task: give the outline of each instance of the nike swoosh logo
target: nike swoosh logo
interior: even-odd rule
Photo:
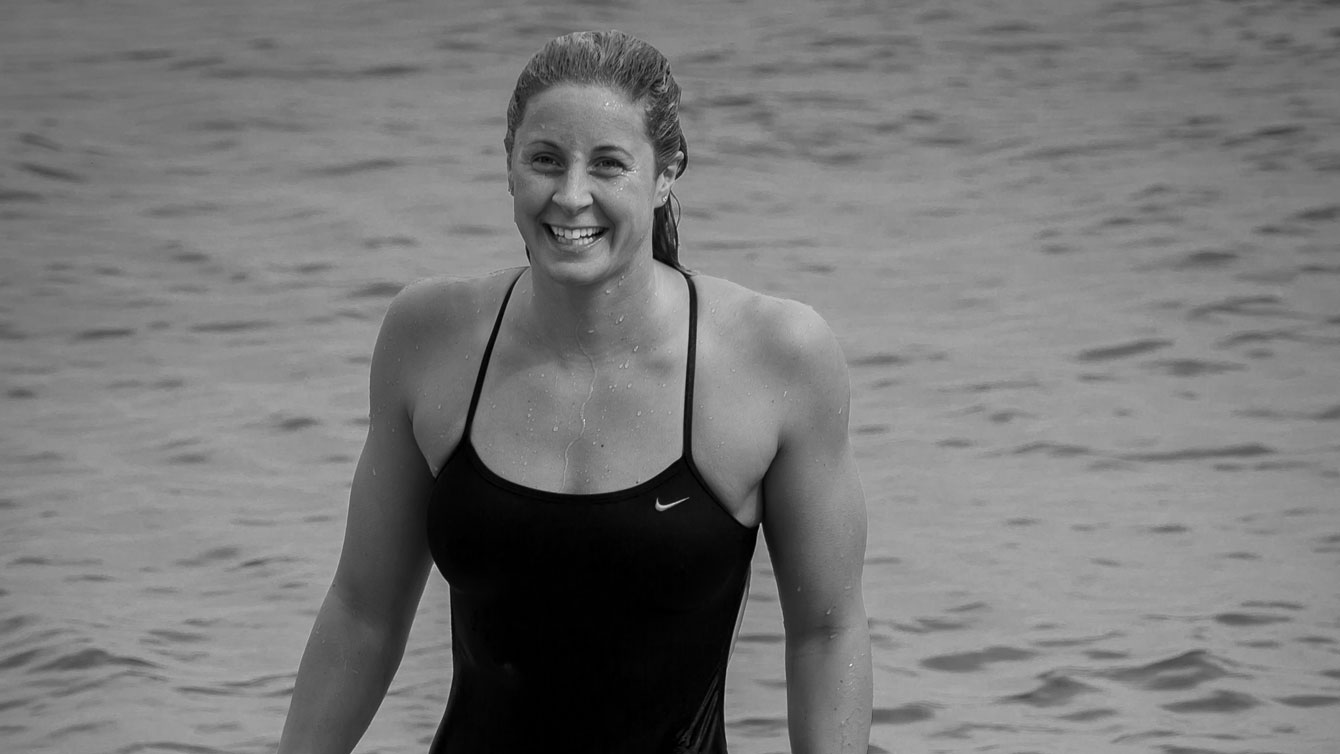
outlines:
[[[690,499],[686,497],[668,504],[661,504],[658,498],[655,503],[655,510],[658,512],[664,512]]]

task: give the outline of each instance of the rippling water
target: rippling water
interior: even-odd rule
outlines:
[[[671,55],[683,86],[692,164],[681,185],[685,260],[703,271],[814,304],[840,332],[852,368],[854,431],[872,515],[866,578],[877,683],[872,752],[1334,752],[1340,736],[1340,95],[1340,6],[1331,1],[703,2],[570,2],[544,11],[501,3],[332,2],[324,4],[10,0],[0,31],[0,749],[36,752],[265,752],[274,748],[304,639],[336,562],[347,486],[365,426],[367,356],[387,300],[406,281],[435,273],[478,273],[522,260],[503,181],[503,109],[517,70],[545,39],[572,28],[623,27]],[[764,556],[729,681],[731,751],[756,754],[786,750],[781,625]],[[423,751],[440,716],[450,678],[447,590],[433,577],[399,675],[360,751]]]

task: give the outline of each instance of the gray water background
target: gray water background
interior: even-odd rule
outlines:
[[[337,557],[349,479],[365,428],[367,355],[389,297],[407,281],[434,274],[475,274],[522,261],[503,180],[503,109],[517,70],[543,41],[568,29],[619,27],[652,41],[671,57],[682,86],[692,166],[682,182],[684,259],[699,270],[814,305],[838,331],[852,368],[854,437],[871,510],[866,582],[877,678],[872,752],[1336,752],[1340,731],[1340,86],[1340,6],[1333,2],[1021,0],[1017,2],[568,2],[541,8],[509,3],[9,0],[0,14],[0,750],[30,752],[269,752],[276,743],[299,655]],[[731,750],[745,754],[786,751],[781,622],[764,553],[728,683]],[[400,673],[360,752],[422,752],[440,716],[451,676],[446,588],[433,576]]]

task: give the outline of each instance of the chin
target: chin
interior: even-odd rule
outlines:
[[[537,252],[532,250],[530,262],[533,269],[558,282],[571,285],[588,285],[600,282],[608,278],[616,265],[606,255],[579,256],[554,252],[551,248]]]
[[[606,243],[602,241],[590,248],[580,252],[557,248],[544,243],[529,247],[531,266],[557,282],[573,285],[588,285],[600,283],[620,274],[632,266],[630,260],[614,256]]]

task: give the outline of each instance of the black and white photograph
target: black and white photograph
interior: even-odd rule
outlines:
[[[1340,750],[1340,3],[1333,0],[460,0],[0,0],[0,752],[40,754],[1332,754]]]

